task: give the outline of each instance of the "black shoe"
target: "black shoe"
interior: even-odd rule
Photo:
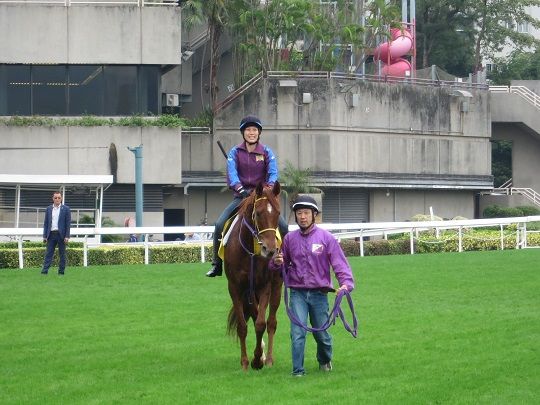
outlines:
[[[59,275],[63,276],[64,274],[64,272],[58,272],[58,276]]]
[[[43,275],[47,275],[49,273],[46,271],[41,271],[42,276]]]
[[[220,264],[214,264],[213,266],[206,274],[207,277],[212,277],[221,276],[222,274],[222,265]]]

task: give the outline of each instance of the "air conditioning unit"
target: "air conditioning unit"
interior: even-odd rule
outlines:
[[[166,106],[169,107],[175,107],[179,106],[179,95],[177,94],[166,94]]]

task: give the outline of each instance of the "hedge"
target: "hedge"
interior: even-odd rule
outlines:
[[[97,265],[144,264],[144,247],[140,245],[124,246],[108,246],[104,245],[97,248],[88,249],[88,265]],[[201,250],[200,245],[187,245],[154,245],[149,248],[149,263],[195,263],[201,261]],[[439,234],[438,239],[433,232],[424,232],[414,239],[414,253],[458,252],[458,236],[457,231],[444,231]],[[464,230],[462,236],[462,251],[497,250],[501,249],[500,232],[496,230]],[[390,240],[373,240],[364,242],[364,256],[410,254],[410,241],[408,233]],[[25,242],[23,246],[24,267],[42,267],[45,249],[43,244],[31,242]],[[18,268],[18,252],[16,243],[11,242],[0,244],[0,268]],[[67,250],[67,257],[68,267],[83,266],[83,251],[82,244],[70,244]],[[341,245],[346,256],[360,256],[360,243],[353,240],[341,240]],[[504,249],[516,249],[516,231],[509,227],[504,231]],[[540,246],[540,233],[528,234],[528,246]],[[213,257],[212,246],[208,244],[204,247],[206,261],[211,261]],[[58,260],[58,255],[56,251],[53,266],[57,266]]]
[[[138,264],[144,264],[144,246],[105,246],[88,249],[88,265],[105,265]],[[150,246],[149,251],[149,263],[193,263],[201,261],[201,245],[165,245],[163,246]],[[36,243],[25,242],[23,246],[23,253],[24,267],[42,267],[45,253],[45,246],[35,247]],[[8,247],[0,246],[0,269],[7,268],[19,268],[17,243],[5,243]],[[82,244],[76,248],[71,242],[67,249],[67,265],[71,267],[83,266],[83,251]],[[206,261],[212,260],[213,252],[211,245],[204,246]],[[56,250],[54,255],[52,267],[58,266],[58,251]]]

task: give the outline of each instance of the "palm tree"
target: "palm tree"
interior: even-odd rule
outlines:
[[[292,205],[300,193],[301,194],[305,194],[316,193],[323,194],[321,189],[310,185],[311,179],[311,171],[309,168],[303,169],[296,168],[290,161],[286,161],[285,166],[280,175],[280,181],[283,185],[285,196],[288,198],[290,211],[289,216],[289,223],[292,216]]]
[[[228,18],[226,0],[186,0],[183,4],[183,11],[185,14],[183,18],[189,29],[190,26],[197,23],[206,22],[208,26],[208,30],[210,46],[210,70],[209,75],[211,107],[214,108],[217,102],[217,94],[219,90],[217,83],[217,74],[219,66],[220,57],[219,50],[219,44],[221,36],[224,31]]]

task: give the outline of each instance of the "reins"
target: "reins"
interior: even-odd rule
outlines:
[[[328,329],[331,325],[335,325],[336,319],[338,316],[342,321],[344,327],[353,337],[357,337],[358,324],[351,295],[348,290],[340,290],[337,294],[334,303],[334,305],[326,322],[321,327],[313,328],[302,323],[296,316],[289,306],[288,280],[284,265],[281,266],[281,271],[284,284],[284,298],[285,308],[291,322],[309,332],[320,332]],[[353,323],[352,328],[346,320],[342,310],[341,309],[341,303],[344,296],[346,297],[352,315]]]
[[[261,200],[267,200],[267,197],[262,197],[260,198],[255,198],[253,204],[252,217],[252,221],[256,229],[253,228],[246,219],[245,213],[243,213],[242,218],[241,226],[243,225],[247,228],[259,245],[263,244],[262,243],[259,237],[259,235],[265,232],[270,231],[276,232],[276,229],[272,228],[266,228],[260,231],[255,217],[256,209],[256,203]],[[246,247],[242,239],[241,234],[241,228],[238,233],[238,237],[240,244],[244,250],[250,257],[250,268],[249,279],[250,287],[248,300],[250,305],[252,303],[251,298],[254,293],[254,270],[255,250],[252,252]]]

